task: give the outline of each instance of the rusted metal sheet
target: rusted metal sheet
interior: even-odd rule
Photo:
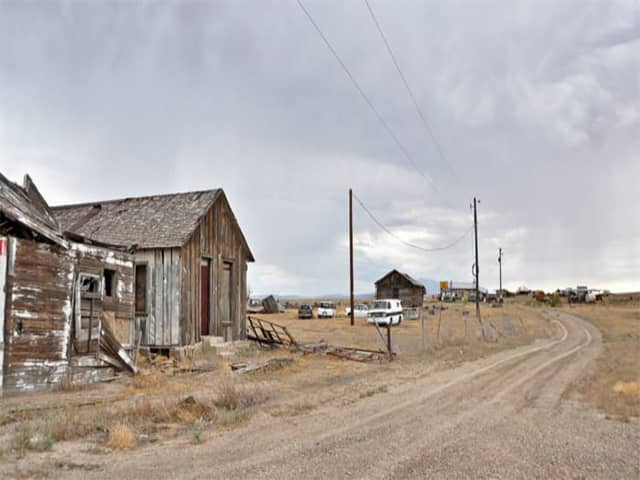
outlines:
[[[273,295],[269,295],[262,300],[262,304],[264,311],[264,313],[271,314],[279,313],[279,308],[278,303]]]

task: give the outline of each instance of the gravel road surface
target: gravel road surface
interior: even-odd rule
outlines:
[[[602,343],[600,332],[588,322],[562,312],[549,312],[560,325],[558,337],[500,353],[448,370],[422,376],[351,404],[322,406],[303,416],[275,419],[266,415],[256,416],[248,426],[225,432],[217,432],[201,445],[171,442],[148,447],[124,454],[87,457],[86,462],[99,463],[99,468],[87,471],[58,472],[73,478],[212,478],[237,479],[432,478],[438,479],[477,478],[567,478],[638,479],[640,475],[640,428],[636,419],[628,423],[609,420],[586,405],[563,397],[563,393],[601,351]]]

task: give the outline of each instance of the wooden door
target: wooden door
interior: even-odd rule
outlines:
[[[219,298],[220,308],[220,324],[222,328],[222,334],[227,340],[228,334],[227,330],[233,323],[232,314],[233,312],[231,300],[232,296],[232,263],[228,262],[224,262],[220,286],[220,294]]]
[[[207,260],[202,260],[201,265],[201,335],[210,335],[210,300],[211,296],[210,294],[211,290],[210,285],[210,262]]]

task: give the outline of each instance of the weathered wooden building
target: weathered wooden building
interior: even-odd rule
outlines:
[[[134,262],[132,254],[100,245],[81,242],[79,237],[69,238],[62,235],[60,228],[48,206],[29,177],[25,177],[22,187],[0,175],[0,394],[36,390],[54,386],[66,380],[83,382],[113,375],[113,368],[127,368],[128,356],[117,353],[121,346],[133,343],[134,328],[133,291]],[[113,333],[121,341],[108,346],[104,336]]]
[[[375,282],[376,292],[376,298],[379,299],[385,298],[400,299],[402,304],[403,308],[413,308],[422,307],[424,295],[426,294],[426,288],[406,273],[400,272],[394,269]]]
[[[135,301],[136,321],[142,333],[142,344],[152,348],[166,348],[191,344],[200,340],[201,336],[210,335],[223,336],[228,340],[246,338],[247,262],[253,262],[254,258],[223,191],[217,189],[204,191],[123,199],[55,207],[54,214],[65,230],[105,243],[121,245],[135,245]]]

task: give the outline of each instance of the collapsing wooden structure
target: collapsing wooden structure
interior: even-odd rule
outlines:
[[[394,269],[375,282],[377,300],[388,298],[401,300],[403,308],[422,308],[424,297],[426,293],[426,288],[420,283],[407,274]]]
[[[47,203],[27,175],[21,187],[0,175],[0,394],[29,391],[52,387],[66,381],[87,382],[113,375],[114,369],[137,370],[124,349],[134,343],[133,290],[134,263],[132,254],[102,244],[90,243],[77,236],[64,236]]]
[[[53,211],[64,230],[101,242],[118,245],[135,245],[135,312],[136,324],[142,336],[142,345],[150,348],[163,349],[193,344],[208,335],[223,336],[227,340],[246,339],[247,263],[255,261],[223,190],[211,190],[133,198],[55,207]]]

